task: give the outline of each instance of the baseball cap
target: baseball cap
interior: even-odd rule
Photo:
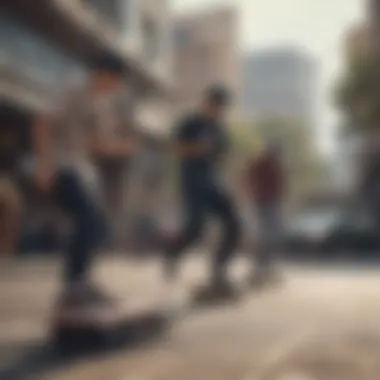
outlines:
[[[213,85],[207,89],[206,94],[208,100],[216,104],[223,106],[228,105],[231,101],[232,96],[231,96],[230,92],[225,86],[221,85]]]

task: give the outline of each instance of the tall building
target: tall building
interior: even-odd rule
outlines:
[[[198,103],[205,88],[211,84],[220,83],[229,87],[236,97],[236,104],[240,104],[240,62],[238,50],[238,18],[236,10],[231,7],[222,7],[203,12],[177,18],[173,32],[174,44],[174,76],[176,84],[178,106],[180,110],[187,109],[193,107]]]
[[[260,118],[270,115],[281,116],[295,118],[308,124],[313,123],[314,118],[317,88],[316,86],[317,74],[317,67],[316,62],[307,54],[294,48],[280,48],[262,52],[254,53],[246,57],[243,64],[243,108],[245,116],[251,119]]]

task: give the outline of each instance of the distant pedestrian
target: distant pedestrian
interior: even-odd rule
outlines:
[[[280,145],[275,142],[268,145],[265,150],[259,157],[254,159],[249,163],[245,181],[252,206],[258,224],[259,240],[258,250],[255,255],[256,259],[255,266],[250,279],[253,284],[260,284],[270,279],[275,273],[278,250],[280,249],[281,232],[282,228],[281,217],[281,211],[284,194],[284,186],[285,176],[280,147]]]

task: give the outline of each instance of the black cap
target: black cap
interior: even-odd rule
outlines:
[[[215,104],[222,106],[226,106],[226,105],[230,104],[232,96],[231,96],[230,92],[225,86],[221,85],[214,85],[207,89],[206,93],[207,99]]]
[[[128,74],[127,66],[123,60],[115,55],[109,54],[104,54],[97,57],[91,62],[91,69],[94,71],[104,71],[118,75],[124,75]]]

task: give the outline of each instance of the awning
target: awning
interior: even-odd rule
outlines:
[[[150,91],[156,91],[162,94],[172,93],[171,83],[161,76],[140,58],[138,47],[132,41],[126,41],[125,37],[114,28],[112,24],[100,18],[98,14],[85,6],[81,2],[65,0],[40,0],[36,1],[26,0],[14,0],[6,3],[6,7],[34,29],[42,33],[85,62],[100,53],[105,52],[114,54],[122,58],[129,66],[133,75],[143,87]]]

